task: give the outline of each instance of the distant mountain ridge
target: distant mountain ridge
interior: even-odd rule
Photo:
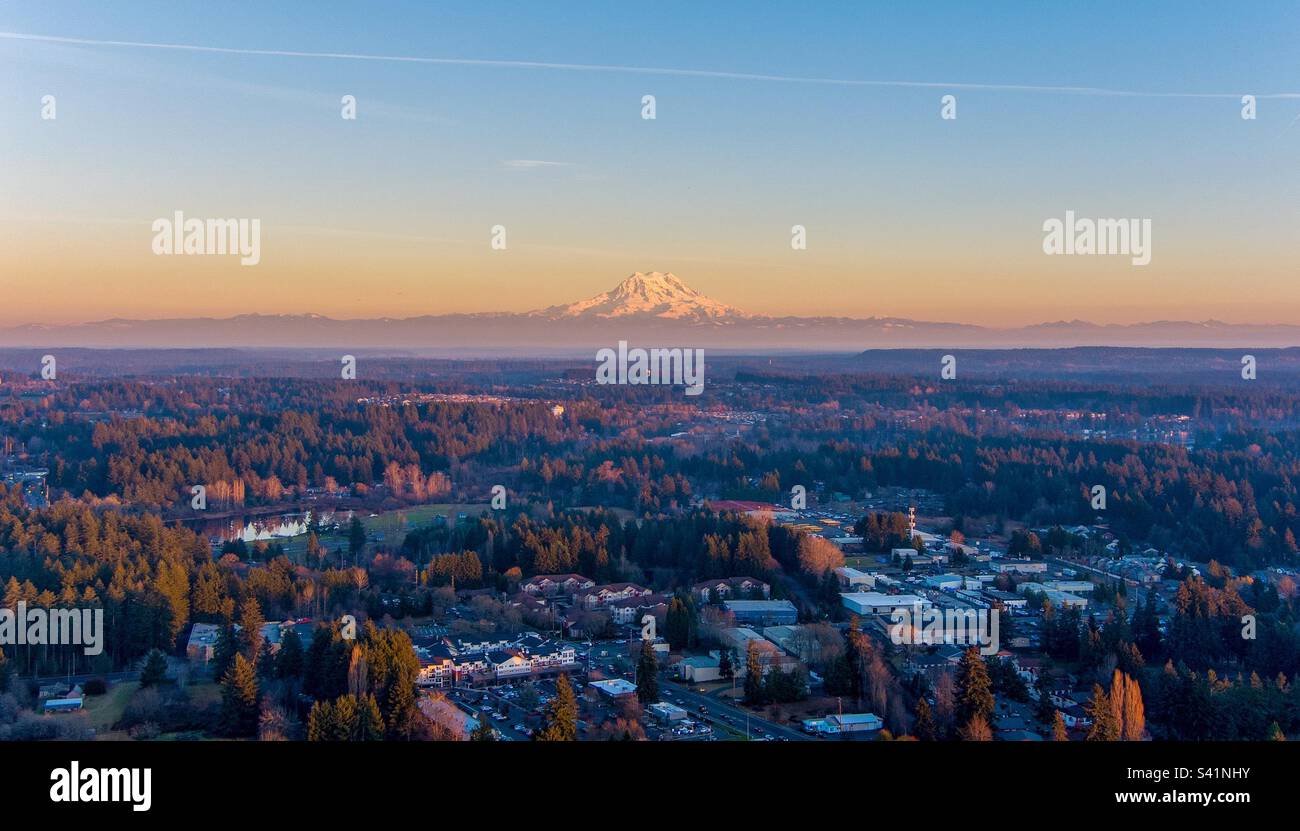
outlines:
[[[227,318],[115,319],[68,325],[29,324],[0,329],[0,347],[192,348],[241,347],[384,349],[496,352],[580,351],[614,344],[619,340],[648,345],[767,351],[849,351],[890,348],[1052,348],[1086,346],[1269,348],[1300,346],[1300,326],[1288,324],[1233,324],[1212,320],[1198,322],[1162,320],[1135,324],[1097,324],[1078,320],[1049,322],[1016,328],[993,328],[969,324],[910,320],[905,318],[779,317],[750,314],[697,292],[671,273],[636,272],[608,291],[582,301],[521,313],[495,312],[364,319],[337,319],[315,314],[242,314]]]

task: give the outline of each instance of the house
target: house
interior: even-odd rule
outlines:
[[[622,582],[601,585],[590,587],[577,593],[575,599],[578,604],[590,609],[606,607],[622,601],[648,597],[653,594],[651,590],[632,583]]]
[[[518,609],[522,615],[545,616],[554,614],[554,610],[546,598],[523,592],[518,592],[506,601],[507,608]]]
[[[567,610],[562,622],[564,631],[569,638],[583,638],[598,637],[604,634],[610,623],[610,615],[604,611],[593,611],[580,606],[576,606]]]
[[[667,607],[662,595],[646,595],[612,602],[605,607],[614,623],[620,624],[639,623],[645,614],[650,614],[661,620],[667,613]]]
[[[904,663],[904,674],[908,677],[919,675],[923,677],[933,686],[938,684],[942,676],[955,671],[960,663],[964,650],[953,644],[941,644],[931,652],[918,652],[909,654]]]
[[[767,599],[770,595],[770,586],[765,582],[749,577],[733,577],[702,581],[692,585],[692,593],[703,603],[733,599]]]
[[[774,625],[789,625],[798,622],[798,613],[796,608],[789,600],[729,600],[724,603],[725,609],[733,615],[737,623],[765,626]]]
[[[579,574],[574,573],[549,575],[537,575],[519,585],[520,591],[533,595],[551,596],[560,594],[572,596],[595,586],[595,582]]]
[[[1075,705],[1058,711],[1062,714],[1062,720],[1065,726],[1070,729],[1085,729],[1091,727],[1092,723],[1092,719],[1087,715],[1085,708],[1079,705]]]

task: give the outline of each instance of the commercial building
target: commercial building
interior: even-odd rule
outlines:
[[[850,567],[842,567],[834,569],[842,587],[853,589],[861,587],[871,589],[875,587],[875,577],[869,573]]]
[[[925,578],[924,582],[927,587],[939,590],[955,590],[963,587],[966,578],[949,573]]]
[[[704,683],[718,680],[722,678],[719,657],[713,655],[684,658],[675,665],[678,676],[684,680],[693,683]]]
[[[735,621],[739,624],[755,624],[763,626],[795,624],[798,618],[797,609],[792,603],[786,600],[729,600],[724,603],[725,608],[734,615]]]
[[[677,721],[684,720],[688,715],[686,710],[669,702],[661,701],[651,705],[647,709],[649,713],[662,723],[671,723]]]
[[[917,595],[907,594],[890,595],[872,592],[841,594],[843,606],[854,614],[863,615],[887,614],[896,608],[904,608],[910,610],[922,610],[930,606],[931,602]]]
[[[839,734],[878,731],[884,728],[883,722],[876,714],[865,713],[859,714],[828,715],[824,718],[804,720],[802,724],[804,731],[811,733]]]
[[[1059,590],[1042,583],[1032,582],[1023,582],[1016,587],[1018,592],[1023,593],[1032,592],[1044,595],[1053,606],[1060,608],[1078,608],[1082,609],[1088,607],[1088,599]]]
[[[611,679],[607,680],[590,681],[587,685],[587,693],[589,697],[601,697],[611,700],[617,700],[626,698],[636,694],[636,686],[625,679]]]

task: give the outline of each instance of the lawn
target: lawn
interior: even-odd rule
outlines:
[[[442,503],[413,506],[381,513],[373,518],[364,512],[357,512],[369,536],[373,541],[376,535],[383,535],[381,547],[391,550],[400,546],[407,532],[416,528],[430,524],[436,516],[443,516],[454,522],[459,512],[473,518],[491,507],[486,503],[472,504],[457,504]],[[287,555],[292,559],[300,561],[306,549],[307,534],[290,538],[278,538],[272,541],[283,547]],[[331,550],[346,549],[348,545],[346,526],[338,533],[323,532],[319,536],[320,544]]]
[[[203,708],[212,704],[219,704],[221,699],[221,687],[216,681],[205,681],[190,684],[186,690],[193,704],[197,707]]]
[[[91,726],[95,729],[97,736],[110,731],[113,725],[120,720],[128,703],[139,687],[139,681],[124,681],[112,683],[105,695],[89,696],[84,699],[83,708],[88,714]]]

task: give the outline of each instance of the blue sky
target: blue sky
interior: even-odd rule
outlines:
[[[894,4],[612,3],[162,3],[15,3],[0,5],[0,31],[77,39],[286,51],[613,66],[954,86],[862,86],[640,72],[411,63],[206,52],[0,39],[0,204],[0,252],[17,265],[3,322],[274,310],[369,315],[532,308],[594,295],[633,270],[670,270],[717,299],[760,312],[910,316],[997,324],[1075,318],[1125,322],[1167,317],[1300,322],[1293,239],[1300,214],[1300,97],[1261,99],[1256,122],[1240,119],[1240,94],[1300,93],[1296,65],[1300,10],[1295,4],[955,3]],[[179,208],[197,215],[262,217],[268,250],[260,267],[151,258],[136,229]],[[1117,260],[1050,261],[1041,255],[1041,222],[1068,209],[1090,216],[1152,217],[1156,238],[1152,264],[1137,271]],[[1155,95],[1088,95],[954,85],[1081,86]],[[511,231],[509,252],[487,250],[485,229],[500,222]],[[345,92],[359,98],[358,122],[342,123],[337,100]],[[793,222],[809,227],[809,250],[792,253],[787,242]],[[58,94],[58,122],[35,119],[40,96]],[[196,307],[195,281],[217,281],[225,290]],[[958,95],[958,121],[937,118],[943,93]],[[658,119],[639,119],[643,94],[657,96]]]

